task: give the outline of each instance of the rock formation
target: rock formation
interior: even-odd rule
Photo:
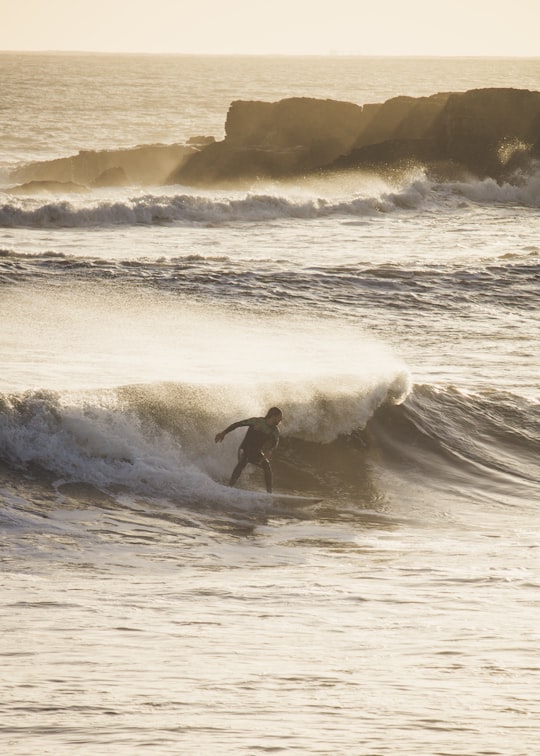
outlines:
[[[505,88],[489,88],[456,93],[440,93],[427,97],[394,97],[383,103],[359,105],[347,102],[297,97],[274,102],[234,101],[227,114],[224,139],[216,142],[213,137],[194,137],[185,145],[151,145],[122,150],[82,151],[76,156],[29,164],[14,171],[11,178],[19,182],[59,182],[90,186],[154,185],[158,184],[217,185],[253,181],[256,177],[278,179],[301,176],[315,172],[365,169],[381,171],[421,164],[440,177],[471,175],[506,180],[519,168],[524,169],[540,157],[540,92]]]
[[[490,176],[501,179],[540,154],[540,91],[494,88],[455,93],[440,93],[427,97],[395,97],[381,104],[355,105],[351,103],[305,98],[291,98],[274,103],[262,102],[233,102],[227,115],[225,140],[204,146],[169,176],[169,183],[200,184],[220,184],[259,177],[280,178],[324,170],[346,170],[362,168],[377,170],[414,163],[456,174],[471,173],[480,177]]]
[[[540,92],[512,89],[482,89],[451,95],[441,115],[438,130],[441,149],[448,157],[462,163],[480,175],[496,174],[506,169],[508,162],[505,152],[512,145],[518,148],[531,150],[534,146],[540,144]]]
[[[315,170],[332,161],[345,152],[350,150],[356,141],[362,120],[362,108],[352,103],[308,98],[290,98],[274,103],[251,101],[236,101],[231,104],[227,115],[225,140],[211,144],[189,158],[181,168],[173,173],[169,179],[171,183],[218,183],[223,181],[262,176],[282,177]]]

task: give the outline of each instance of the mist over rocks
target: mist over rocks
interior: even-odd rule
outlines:
[[[399,96],[390,99],[381,104],[369,104],[363,106],[363,117],[355,144],[356,148],[398,140],[428,139],[434,137],[436,129],[435,124],[440,114],[450,97],[449,93],[440,93],[427,97],[419,97]]]
[[[190,156],[169,176],[168,183],[208,185],[260,178],[286,178],[314,172],[359,169],[381,170],[414,163],[451,175],[463,173],[500,180],[506,178],[518,167],[524,167],[540,154],[540,92],[507,88],[488,88],[456,93],[438,93],[428,97],[396,97],[380,104],[357,105],[346,102],[308,98],[289,98],[274,103],[255,101],[234,101],[227,114],[225,139],[206,146]]]
[[[195,151],[196,147],[179,144],[166,145],[156,144],[123,149],[94,151],[90,150],[81,151],[76,155],[51,160],[31,162],[11,172],[10,177],[13,181],[25,182],[36,181],[61,182],[65,183],[70,182],[86,186],[123,186],[131,184],[148,185],[163,185],[173,169],[177,169],[187,157]]]
[[[50,180],[33,180],[17,186],[12,187],[8,190],[11,194],[24,195],[33,195],[43,193],[47,193],[56,194],[60,193],[64,194],[68,193],[79,194],[85,193],[89,191],[86,186],[72,182],[66,182]]]

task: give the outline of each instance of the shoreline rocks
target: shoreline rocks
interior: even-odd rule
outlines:
[[[187,144],[147,145],[121,150],[81,151],[75,156],[31,163],[12,172],[11,178],[28,186],[33,182],[49,182],[51,192],[54,182],[81,187],[180,184],[191,186],[219,186],[251,182],[259,178],[285,179],[318,173],[355,170],[386,171],[421,165],[441,178],[472,175],[480,178],[491,177],[498,181],[510,180],[514,172],[528,169],[534,160],[540,159],[540,92],[507,88],[491,88],[435,94],[427,97],[398,96],[381,103],[360,105],[336,100],[301,97],[287,98],[276,102],[232,101],[227,114],[224,140],[218,141],[209,136],[192,137]]]
[[[518,167],[522,167],[540,154],[540,93],[527,90],[490,88],[457,93],[440,93],[427,97],[395,97],[381,104],[354,105],[350,103],[306,98],[290,98],[273,103],[252,101],[231,103],[227,117],[225,139],[207,146],[192,155],[169,176],[168,183],[212,185],[264,178],[279,179],[323,171],[339,171],[357,169],[384,170],[409,164],[424,165],[428,168],[502,180]]]

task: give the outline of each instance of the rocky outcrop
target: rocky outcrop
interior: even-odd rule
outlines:
[[[38,181],[61,182],[71,182],[88,186],[96,185],[105,186],[133,184],[152,185],[163,184],[173,169],[178,168],[189,155],[195,152],[195,148],[182,145],[146,145],[129,149],[94,151],[82,151],[73,156],[51,160],[30,163],[12,172],[11,180],[22,182]]]
[[[435,136],[438,119],[447,102],[450,95],[446,93],[441,93],[426,97],[420,97],[416,98],[403,96],[392,98],[380,105],[364,105],[364,122],[353,147],[357,148],[389,141],[431,139]]]
[[[13,182],[58,182],[89,186],[156,185],[160,184],[221,185],[253,180],[258,177],[280,179],[324,171],[367,169],[381,171],[421,164],[437,175],[451,177],[473,174],[480,177],[491,176],[498,180],[508,179],[517,168],[526,169],[533,159],[540,160],[540,92],[505,88],[490,88],[457,93],[440,93],[427,97],[394,97],[385,102],[361,105],[333,100],[296,97],[274,102],[236,101],[231,104],[226,119],[224,140],[215,141],[213,137],[194,137],[185,145],[151,145],[121,150],[85,151],[70,157],[28,164],[12,173]]]
[[[229,144],[274,149],[287,149],[301,146],[313,148],[321,144],[329,144],[331,149],[349,149],[355,142],[363,117],[363,108],[355,104],[327,99],[323,100],[304,98],[286,98],[276,103],[236,101],[230,105],[225,126],[226,139]]]
[[[351,149],[357,138],[362,121],[362,108],[352,103],[308,98],[290,98],[274,103],[251,101],[236,101],[232,103],[227,114],[225,140],[210,145],[188,159],[168,180],[172,183],[213,183],[260,176],[283,177],[301,172],[310,172],[330,162]]]
[[[415,163],[437,170],[443,166],[454,175],[465,173],[502,179],[518,166],[524,166],[532,157],[540,155],[540,92],[512,89],[494,88],[455,93],[440,93],[427,97],[395,97],[381,104],[355,105],[351,103],[305,98],[291,98],[274,103],[262,102],[233,102],[227,115],[225,139],[202,147],[171,174],[169,183],[202,184],[220,184],[259,177],[280,178],[323,170],[344,170],[368,167],[377,170]]]
[[[208,136],[200,135],[198,136],[193,136],[188,139],[186,144],[192,146],[199,147],[210,144],[214,143],[216,141],[214,136]]]
[[[481,177],[506,178],[518,167],[525,167],[535,155],[540,143],[540,92],[513,89],[491,88],[458,93],[442,94],[405,103],[402,98],[396,98],[382,105],[369,125],[360,135],[355,149],[335,162],[332,168],[389,167],[412,161],[436,169],[442,165],[453,173],[461,171]],[[389,123],[394,126],[393,137],[389,136]],[[394,118],[397,110],[401,110],[401,119]],[[386,138],[375,142],[378,133]]]
[[[479,174],[490,174],[506,170],[512,152],[527,150],[540,143],[540,92],[512,89],[482,89],[451,95],[441,115],[439,126],[439,136],[441,147],[447,156],[465,165]]]

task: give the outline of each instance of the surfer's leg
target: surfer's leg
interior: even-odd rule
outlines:
[[[266,459],[260,463],[263,469],[264,473],[266,487],[268,493],[272,493],[272,487],[273,482],[272,477],[272,469],[270,463]]]
[[[239,454],[239,460],[232,473],[231,478],[229,483],[230,487],[235,485],[242,472],[248,463],[247,457],[243,454]]]

